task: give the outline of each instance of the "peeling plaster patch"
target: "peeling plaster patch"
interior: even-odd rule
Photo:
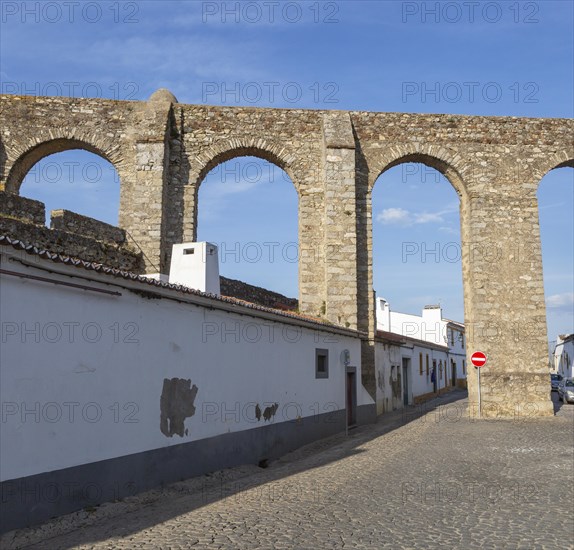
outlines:
[[[384,388],[384,380],[383,376],[382,371],[379,370],[378,373],[378,385],[379,389],[383,390]]]
[[[269,421],[273,417],[274,417],[277,411],[279,406],[278,403],[276,403],[269,407],[266,407],[263,412],[263,417],[265,421]]]
[[[169,438],[176,434],[182,437],[189,434],[184,425],[184,420],[194,415],[196,410],[194,403],[198,390],[196,384],[191,387],[191,379],[184,379],[175,378],[171,379],[164,379],[162,392],[160,400],[160,410],[161,412],[160,425],[161,432]]]
[[[389,380],[392,391],[392,396],[395,398],[400,398],[402,393],[401,380],[401,373],[399,369],[396,376],[396,380],[392,380],[392,374]]]
[[[170,347],[173,352],[179,352],[181,351],[181,347],[174,342],[170,342]]]

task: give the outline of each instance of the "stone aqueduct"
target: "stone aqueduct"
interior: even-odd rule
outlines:
[[[372,287],[372,226],[371,191],[376,179],[387,169],[405,162],[421,162],[442,172],[460,196],[464,297],[468,350],[484,350],[490,359],[481,376],[483,415],[552,414],[547,375],[547,333],[536,191],[544,174],[557,167],[574,166],[574,120],[528,118],[229,107],[179,104],[171,93],[160,89],[146,102],[0,95],[0,188],[16,194],[28,170],[44,156],[70,149],[85,149],[108,159],[120,176],[120,226],[128,230],[142,248],[149,261],[148,272],[168,269],[171,244],[196,240],[198,187],[210,169],[231,158],[249,155],[265,159],[287,171],[299,195],[299,273],[300,311],[360,330],[363,338],[363,384],[375,396],[374,353],[375,314]],[[469,369],[469,392],[471,405],[477,402],[476,373]]]

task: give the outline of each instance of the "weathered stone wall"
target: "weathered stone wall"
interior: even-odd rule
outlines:
[[[249,302],[272,308],[295,312],[298,308],[298,303],[297,299],[289,298],[281,294],[237,280],[231,279],[221,276],[220,281],[221,294],[225,296],[237,298]]]
[[[36,225],[24,222],[20,220],[0,216],[0,234],[33,246],[41,250],[46,250],[53,253],[105,265],[109,267],[140,274],[144,272],[144,263],[141,254],[133,250],[129,247],[113,245],[88,237],[56,229],[51,229],[45,226]]]
[[[125,230],[91,218],[66,210],[53,210],[51,213],[51,221],[50,225],[51,229],[57,229],[93,238],[101,241],[119,244],[126,243],[126,234]]]
[[[111,267],[136,273],[145,273],[145,268],[141,252],[136,251],[126,243],[124,231],[93,219],[63,210],[52,211],[51,228],[45,227],[45,206],[42,202],[32,200],[9,193],[0,192],[0,234],[40,249],[65,256],[69,256],[91,262],[100,263]]]
[[[41,202],[16,195],[0,191],[0,217],[8,217],[17,219],[38,225],[45,225],[45,205]]]
[[[482,372],[482,399],[497,404],[497,414],[514,414],[517,402],[546,415],[552,412],[548,388],[543,376],[547,369],[547,341],[536,192],[540,179],[552,168],[574,165],[574,120],[447,115],[296,110],[182,105],[167,91],[157,91],[147,103],[83,99],[0,96],[0,185],[15,194],[26,171],[42,157],[62,149],[83,148],[105,156],[118,169],[121,185],[120,226],[130,232],[144,252],[147,272],[167,271],[171,244],[197,238],[198,187],[209,170],[234,157],[253,155],[269,160],[287,171],[299,196],[299,237],[301,249],[299,271],[300,311],[361,330],[364,335],[362,358],[363,383],[374,396],[374,298],[372,290],[372,188],[379,174],[403,162],[421,162],[444,173],[460,196],[465,314],[469,352],[480,349],[490,356]],[[468,381],[471,403],[478,401],[476,374],[471,368]]]

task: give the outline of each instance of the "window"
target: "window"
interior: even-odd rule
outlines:
[[[419,372],[421,376],[423,373],[423,354],[421,353],[419,353]]]
[[[426,354],[426,374],[428,377],[429,373],[429,356],[430,355]]]
[[[316,349],[316,378],[328,378],[328,349]]]
[[[451,339],[451,346],[454,346],[455,338],[455,331],[453,330],[450,331]]]
[[[460,335],[461,345],[461,346],[464,350],[465,340],[464,335],[462,332]]]
[[[466,369],[465,360],[462,361],[462,366],[463,374],[466,374]]]

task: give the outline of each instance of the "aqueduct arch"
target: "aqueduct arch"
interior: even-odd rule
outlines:
[[[241,143],[219,143],[217,148],[213,148],[194,159],[194,165],[190,167],[190,172],[188,178],[188,184],[184,193],[185,198],[184,217],[184,231],[185,239],[193,241],[197,236],[197,214],[198,204],[197,197],[199,189],[208,173],[219,165],[231,160],[243,157],[254,157],[267,161],[286,172],[290,178],[299,196],[300,194],[291,159],[277,146],[265,143],[254,144],[249,140],[241,140]]]
[[[441,173],[449,182],[457,193],[460,201],[461,227],[463,233],[466,225],[462,220],[466,212],[465,205],[468,199],[466,186],[461,172],[464,170],[464,166],[456,166],[460,159],[453,152],[444,148],[435,148],[431,145],[409,146],[402,145],[391,151],[386,151],[371,161],[373,168],[369,173],[368,192],[366,198],[367,217],[369,221],[367,225],[367,241],[366,252],[368,265],[372,267],[372,206],[371,195],[377,180],[389,169],[408,163],[418,163],[434,169]],[[369,269],[369,288],[372,288],[372,269]],[[460,234],[463,241],[465,233]]]
[[[220,144],[218,152],[212,152],[209,159],[198,159],[197,167],[204,166],[198,170],[193,170],[189,178],[190,183],[184,191],[184,199],[185,203],[184,212],[184,241],[196,241],[199,227],[198,218],[202,206],[199,197],[199,191],[209,173],[216,168],[229,161],[237,159],[254,158],[268,162],[270,166],[278,168],[289,177],[290,181],[283,182],[286,186],[291,186],[297,195],[297,219],[301,217],[300,208],[302,202],[292,164],[292,159],[285,155],[281,148],[267,143],[251,144],[247,142],[239,146],[235,143],[231,144]],[[308,234],[301,231],[301,227],[299,224],[298,237],[299,248],[306,249],[305,240]],[[298,288],[301,284],[301,271],[299,267],[300,261],[307,262],[307,258],[298,258]],[[274,204],[268,204],[268,208],[273,208]],[[227,185],[233,186],[233,182]]]
[[[202,176],[220,161],[255,152],[287,171],[299,193],[300,275],[300,310],[360,330],[364,339],[363,368],[365,387],[374,393],[374,366],[370,367],[374,322],[371,291],[370,191],[376,178],[386,169],[404,162],[421,161],[441,171],[460,193],[465,311],[469,351],[480,349],[488,354],[489,362],[483,373],[483,402],[497,404],[497,411],[515,415],[517,403],[529,414],[552,414],[546,371],[546,325],[537,205],[532,195],[544,173],[555,167],[573,164],[574,120],[527,118],[228,107],[180,104],[170,92],[158,91],[146,102],[0,95],[0,187],[17,193],[17,182],[27,165],[21,155],[43,141],[66,139],[92,145],[115,165],[121,180],[120,225],[128,230],[145,252],[149,271],[168,270],[170,244],[195,237],[195,195]],[[476,401],[476,386],[472,371],[469,375],[470,402]]]
[[[18,194],[22,183],[26,175],[37,162],[53,154],[71,150],[84,150],[94,154],[106,160],[116,167],[112,159],[116,156],[114,151],[105,152],[88,142],[74,138],[57,138],[46,141],[40,141],[36,144],[25,151],[14,161],[7,175],[5,189],[9,192]],[[119,159],[115,160],[119,164]]]
[[[289,176],[298,196],[298,219],[309,219],[315,207],[312,195],[302,193],[300,182],[304,182],[307,176],[297,163],[297,157],[294,151],[263,138],[241,136],[231,140],[223,140],[202,150],[189,162],[189,172],[186,178],[188,183],[183,190],[183,241],[195,241],[197,237],[198,197],[199,188],[210,171],[219,165],[230,160],[248,156],[265,160],[281,169]],[[319,248],[317,241],[317,231],[303,231],[303,225],[299,222],[299,285],[300,293],[299,300],[305,310],[312,305],[305,306],[306,302],[316,300],[316,290],[308,288],[309,282],[313,282],[317,275],[309,277],[310,273],[317,271],[317,256]]]
[[[572,155],[572,151],[564,150],[541,160],[533,170],[533,176],[538,180],[538,184],[547,173],[555,169],[567,167],[574,168],[574,158]]]
[[[358,294],[357,301],[359,310],[358,327],[369,335],[369,341],[363,344],[363,365],[374,365],[374,335],[376,331],[376,306],[373,288],[373,225],[372,192],[380,176],[393,167],[412,162],[422,164],[435,169],[445,176],[458,194],[460,201],[461,237],[464,241],[465,224],[463,221],[466,211],[467,190],[461,173],[464,167],[460,157],[448,148],[419,143],[421,144],[398,144],[388,149],[373,148],[366,151],[361,160],[363,166],[362,177],[357,180],[357,199],[360,206],[358,210],[360,218],[357,231],[358,246],[357,253],[357,263],[368,268],[358,272]],[[374,378],[374,373],[369,373],[362,383],[368,388]],[[463,254],[463,273],[469,257]],[[468,306],[466,291],[464,295],[465,311]],[[467,287],[463,276],[463,289]]]

